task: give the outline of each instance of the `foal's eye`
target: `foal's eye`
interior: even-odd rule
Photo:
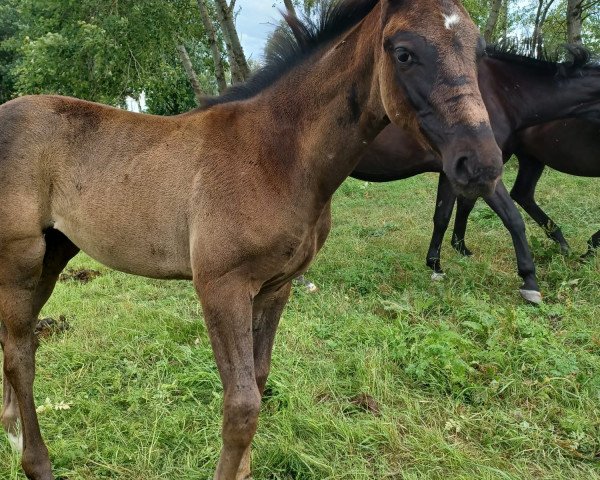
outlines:
[[[402,66],[408,66],[413,63],[413,57],[411,53],[411,52],[404,48],[398,48],[395,52],[398,63]]]

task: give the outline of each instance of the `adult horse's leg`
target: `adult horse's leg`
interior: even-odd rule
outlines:
[[[51,295],[59,275],[69,261],[79,250],[73,243],[60,232],[56,230],[50,230],[44,235],[45,245],[45,250],[41,275],[34,292],[32,302],[32,317],[36,319],[41,309]],[[8,435],[12,445],[18,450],[22,452],[23,448],[23,439],[19,424],[20,419],[18,402],[16,394],[5,373],[3,376],[3,406],[0,415],[0,419]]]
[[[457,200],[457,208],[453,233],[451,243],[454,249],[459,253],[465,256],[471,256],[472,254],[471,250],[466,247],[465,238],[468,218],[475,205],[477,199],[473,199],[459,196]]]
[[[254,295],[248,281],[231,273],[214,280],[196,282],[196,289],[200,298],[213,351],[224,389],[223,417],[222,434],[223,446],[215,475],[215,480],[236,480],[243,458],[250,445],[256,430],[261,401],[255,375],[252,326],[253,311],[252,307]]]
[[[516,253],[519,274],[523,279],[524,283],[520,290],[521,294],[525,300],[537,304],[541,303],[542,298],[537,281],[535,271],[535,267],[532,255],[527,242],[525,226],[523,219],[511,198],[502,181],[499,181],[494,193],[484,199],[488,204],[501,219],[511,235]]]
[[[561,230],[537,204],[534,197],[537,184],[544,169],[544,165],[536,159],[522,154],[518,154],[519,168],[516,180],[510,194],[513,199],[542,227],[548,237],[559,244],[563,254],[569,253],[569,246],[563,235]]]
[[[440,173],[436,202],[435,211],[433,220],[434,224],[434,228],[426,260],[426,265],[433,270],[432,279],[437,280],[443,278],[444,273],[442,269],[440,260],[442,241],[450,220],[456,197],[452,189],[450,182],[444,173]]]
[[[22,466],[29,479],[36,480],[53,480],[47,449],[42,440],[36,413],[33,392],[33,386],[35,371],[35,353],[37,346],[34,330],[36,321],[33,310],[35,291],[42,273],[45,244],[42,236],[25,231],[10,235],[4,234],[0,240],[0,317],[3,323],[1,337],[4,353],[4,372],[7,381],[13,387],[7,401],[12,404],[12,394],[16,396],[22,423],[23,445]],[[6,420],[10,422],[11,409],[8,408]]]
[[[277,291],[265,294],[259,294],[253,301],[253,345],[255,376],[258,389],[261,396],[263,395],[270,368],[272,351],[275,335],[283,309],[289,298],[291,284],[287,284]],[[244,480],[250,478],[251,470],[250,445],[245,452],[237,474],[237,480]]]
[[[588,240],[588,251],[581,256],[582,260],[586,260],[590,259],[596,255],[598,248],[600,248],[600,229]]]

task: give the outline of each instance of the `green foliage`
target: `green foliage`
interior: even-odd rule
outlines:
[[[185,43],[198,71],[206,73],[201,76],[208,93],[214,89],[214,81],[210,73],[213,67],[208,48],[202,42],[202,30],[195,0],[176,0],[172,1],[152,0],[141,2],[130,0],[112,1],[24,0],[4,7],[20,20],[17,25],[12,24],[11,54],[17,58],[11,71],[14,82],[14,94],[54,93],[79,97],[111,104],[121,104],[126,95],[138,96],[142,91],[146,92],[151,110],[158,113],[177,113],[194,107],[194,98],[175,48],[177,43]]]

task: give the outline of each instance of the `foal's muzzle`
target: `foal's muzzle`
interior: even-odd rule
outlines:
[[[457,194],[475,199],[480,196],[487,196],[493,193],[501,176],[503,166],[502,153],[492,136],[487,136],[483,139],[461,139],[444,154],[444,172],[451,182]]]

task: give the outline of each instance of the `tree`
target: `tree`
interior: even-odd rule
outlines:
[[[183,44],[179,44],[177,47],[178,52],[187,75],[195,95],[197,104],[200,105],[204,95],[193,66],[190,57],[186,48]]]
[[[582,26],[582,8],[583,0],[567,0],[567,10],[566,14],[567,30],[567,43],[576,43],[581,44],[582,42],[581,34]]]
[[[531,47],[530,45],[531,54],[540,58],[543,56],[544,49],[543,44],[543,27],[548,15],[550,9],[554,2],[554,0],[538,0],[538,2],[534,24],[534,28],[531,40]]]
[[[18,30],[18,23],[19,15],[16,0],[5,0],[0,6],[0,104],[6,102],[14,96],[15,92],[14,64],[17,59],[17,42],[15,42],[15,36]]]
[[[487,43],[492,42],[498,21],[503,2],[503,0],[491,0],[491,5],[490,12],[487,19],[483,33],[484,38]]]
[[[215,0],[215,4],[218,21],[225,41],[231,67],[232,79],[235,83],[244,81],[249,77],[250,71],[245,55],[242,48],[234,21],[233,12],[235,5],[235,0],[231,0],[231,3],[228,5],[226,0]]]
[[[138,96],[142,92],[146,93],[149,106],[158,113],[176,113],[196,106],[194,93],[188,80],[180,46],[184,47],[193,70],[203,74],[196,76],[204,91],[213,91],[215,83],[213,64],[208,46],[204,39],[202,24],[199,20],[195,0],[146,0],[142,2],[131,0],[82,0],[75,2],[68,0],[19,0],[18,5],[18,20],[11,40],[16,58],[10,72],[14,80],[13,94],[44,93],[57,93],[117,105],[123,104],[126,95]]]
[[[284,3],[286,10],[288,14],[295,17],[297,16],[295,8],[292,0],[284,0]]]
[[[207,7],[205,0],[197,0],[197,2],[205,32],[211,49],[215,70],[215,74],[219,92],[223,92],[227,87],[225,75],[225,68],[220,47],[221,43],[218,37],[212,20]]]

